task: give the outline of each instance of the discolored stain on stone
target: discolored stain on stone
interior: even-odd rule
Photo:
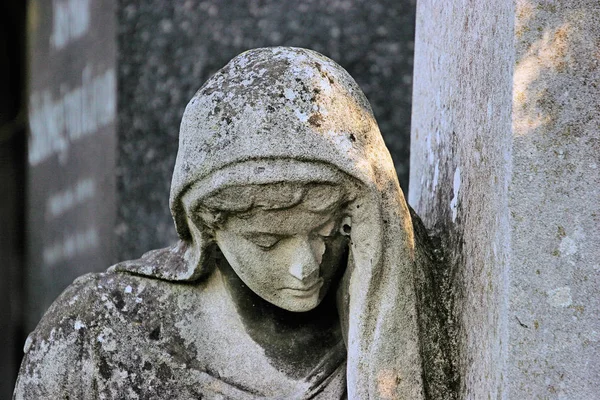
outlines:
[[[318,113],[314,113],[309,117],[308,121],[310,124],[316,127],[320,127],[323,121],[323,117]]]

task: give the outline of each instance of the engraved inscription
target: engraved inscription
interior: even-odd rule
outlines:
[[[116,85],[115,72],[112,68],[95,77],[91,77],[91,66],[86,66],[82,73],[82,85],[69,91],[57,99],[53,99],[50,89],[32,93],[30,100],[30,111],[29,115],[31,135],[29,157],[29,163],[34,166],[44,161],[53,155],[58,154],[62,163],[66,161],[68,151],[70,143],[94,133],[115,120],[116,109],[115,105],[116,93]]]
[[[96,227],[92,226],[84,230],[74,232],[44,248],[43,255],[44,264],[50,266],[64,260],[68,259],[97,247],[99,243],[99,235]]]
[[[46,206],[46,220],[58,217],[76,206],[85,202],[90,199],[93,199],[96,193],[96,184],[94,180],[90,178],[85,178],[80,180],[72,186],[66,189],[59,191],[48,198]]]
[[[66,46],[71,41],[80,38],[89,30],[90,20],[90,0],[53,0],[53,30],[50,39],[51,46],[57,50],[59,50]]]

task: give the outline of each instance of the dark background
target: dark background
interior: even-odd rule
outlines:
[[[216,0],[200,1],[118,0],[113,3],[92,1],[91,26],[104,28],[74,41],[60,63],[52,54],[32,65],[39,55],[31,44],[43,34],[32,28],[32,21],[42,25],[52,20],[52,0],[4,1],[0,8],[0,399],[10,398],[25,338],[49,303],[74,276],[89,271],[101,271],[118,260],[136,258],[149,249],[163,247],[177,239],[168,209],[169,184],[176,154],[179,123],[186,103],[205,80],[236,55],[250,48],[280,45],[312,48],[333,59],[349,71],[367,95],[393,158],[404,190],[408,188],[409,139],[415,0],[301,0],[287,1],[265,0]],[[63,78],[68,83],[88,61],[95,65],[113,61],[117,80],[117,112],[115,122],[93,146],[101,153],[109,149],[114,165],[112,170],[93,163],[94,156],[79,156],[78,162],[67,167],[54,159],[49,160],[43,176],[43,189],[26,191],[27,182],[34,182],[36,171],[27,167],[27,102],[41,75],[32,66],[45,75]],[[105,214],[93,212],[95,206],[75,207],[68,215],[70,223],[52,225],[39,217],[40,199],[72,182],[74,175],[91,173],[101,182],[109,182],[107,191],[97,192],[96,204],[106,208]],[[81,254],[56,266],[62,273],[47,274],[35,265],[35,259],[54,235],[66,235],[92,217],[104,226],[101,240],[111,244],[100,248],[102,253]],[[116,48],[116,59],[100,55],[109,46]],[[40,289],[45,291],[44,298],[34,296]],[[60,79],[53,89],[60,91]],[[110,179],[117,184],[111,190]]]
[[[8,4],[4,2],[0,4],[0,399],[10,399],[13,383],[16,376],[16,367],[21,360],[24,337],[24,314],[23,303],[25,299],[23,270],[25,249],[24,225],[25,221],[25,183],[26,137],[25,133],[26,121],[24,104],[25,96],[25,2],[16,1]]]

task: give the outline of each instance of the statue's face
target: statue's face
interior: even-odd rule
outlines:
[[[345,253],[346,241],[340,230],[340,218],[337,212],[316,212],[307,210],[300,205],[290,209],[278,210],[258,210],[249,216],[230,216],[223,225],[215,230],[216,242],[231,266],[245,284],[259,296],[280,308],[297,312],[309,311],[319,304],[329,289],[333,279],[341,265]]]

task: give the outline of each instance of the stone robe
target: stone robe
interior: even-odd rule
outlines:
[[[225,289],[221,273],[216,270],[206,279],[188,283],[175,282],[116,271],[120,269],[143,269],[159,262],[175,263],[179,255],[177,246],[148,253],[139,260],[123,263],[105,273],[88,274],[77,279],[55,302],[26,342],[24,359],[15,392],[15,399],[280,399],[341,399],[346,397],[346,352],[343,341],[338,342],[307,377],[283,373],[248,334],[241,318]],[[238,361],[233,365],[225,361],[232,356]],[[233,353],[223,357],[223,351]]]

